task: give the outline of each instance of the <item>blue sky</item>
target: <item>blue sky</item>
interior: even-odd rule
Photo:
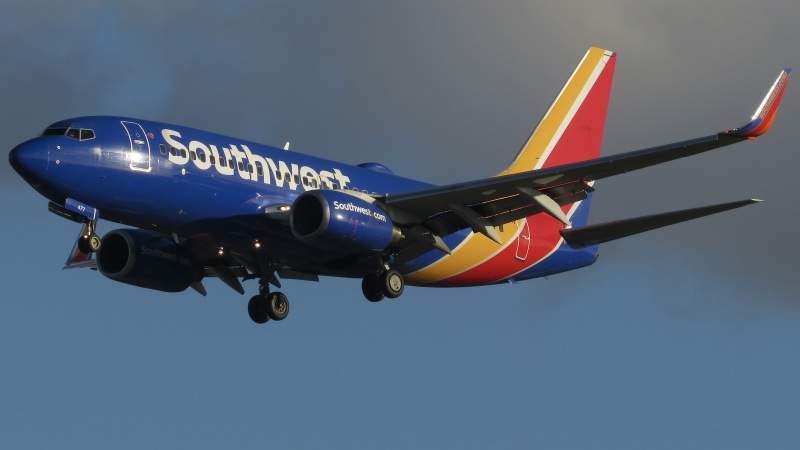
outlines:
[[[765,203],[602,246],[599,262],[590,268],[515,285],[449,290],[408,288],[402,298],[373,305],[362,298],[358,280],[286,281],[283,289],[293,302],[288,320],[257,327],[246,316],[246,300],[219,282],[207,281],[209,295],[160,293],[116,283],[90,271],[61,271],[79,227],[46,211],[46,201],[24,184],[3,159],[0,165],[0,223],[8,244],[0,280],[6,289],[0,305],[0,446],[6,448],[278,447],[287,448],[794,448],[798,440],[800,301],[793,225],[798,219],[793,185],[798,159],[794,129],[800,110],[793,79],[772,132],[759,140],[598,183],[591,218],[594,222],[751,197],[765,198]],[[604,46],[619,52],[603,155],[701,136],[745,123],[781,67],[799,67],[793,26],[800,18],[800,4],[788,1],[654,1],[612,0],[598,3],[454,2],[221,2],[165,4],[152,1],[101,3],[36,1],[6,6],[0,21],[2,147],[8,150],[56,120],[87,114],[115,114],[173,122],[279,146],[289,139],[294,150],[353,163],[376,159],[403,176],[443,183],[487,176],[504,169],[588,46]],[[119,227],[105,222],[101,233]]]

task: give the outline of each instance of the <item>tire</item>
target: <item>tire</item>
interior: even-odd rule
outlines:
[[[396,298],[403,294],[404,288],[404,282],[402,274],[398,271],[394,269],[390,269],[383,273],[381,277],[381,287],[385,296],[389,298]]]
[[[84,237],[80,237],[78,240],[78,249],[81,253],[86,254],[88,254],[92,252],[91,247],[89,241],[89,239]]]
[[[102,242],[100,237],[96,234],[91,234],[88,238],[88,245],[91,251],[96,253],[100,250]]]
[[[363,294],[367,300],[374,303],[383,300],[385,296],[381,287],[377,276],[371,274],[364,277],[362,281],[362,290]]]
[[[274,292],[267,297],[267,312],[271,320],[280,321],[286,318],[289,313],[289,302],[287,297],[282,292]]]
[[[248,307],[248,313],[252,321],[258,324],[263,324],[270,320],[267,309],[268,311],[267,299],[260,295],[256,295],[249,300]]]

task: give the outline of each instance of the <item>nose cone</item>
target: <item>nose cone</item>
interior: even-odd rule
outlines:
[[[45,176],[48,165],[49,151],[46,144],[32,140],[16,146],[9,154],[9,160],[11,165],[17,173],[31,185],[36,185],[41,183]]]

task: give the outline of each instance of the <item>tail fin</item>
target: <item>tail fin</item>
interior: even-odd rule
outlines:
[[[611,51],[595,47],[590,48],[510,166],[498,175],[507,175],[547,167],[592,159],[599,156],[616,59],[616,54]]]

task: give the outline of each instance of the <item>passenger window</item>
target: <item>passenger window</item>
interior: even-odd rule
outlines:
[[[183,158],[187,158],[187,151],[184,149],[179,150],[181,151],[181,157]]]
[[[337,190],[339,188],[337,183],[332,183],[332,188],[333,190]]]
[[[249,173],[253,173],[254,171],[253,165],[252,164],[248,164],[248,171]]]
[[[217,164],[216,163],[216,159],[214,155],[211,155],[210,158],[210,163],[213,165]]]
[[[221,158],[220,159],[220,166],[224,168],[225,167],[227,167],[227,161],[225,159]]]
[[[165,145],[164,144],[160,144],[160,151],[162,155],[166,155],[167,154],[167,150]]]
[[[294,175],[294,183],[296,184],[300,184],[300,179],[299,175]]]
[[[276,172],[275,175],[276,180],[282,180],[282,173],[280,172]]]
[[[238,164],[238,168],[240,172],[244,171],[244,167],[243,162],[239,161]]]
[[[197,159],[197,155],[196,154],[194,151],[190,151],[190,157],[192,161],[193,159],[193,161]]]
[[[206,162],[206,154],[204,153],[200,153],[198,156],[199,160],[202,162]]]
[[[95,134],[93,130],[89,129],[81,129],[80,132],[80,140],[90,140],[95,138]]]
[[[257,166],[257,174],[260,176],[264,175],[263,174],[263,170],[262,166]]]

